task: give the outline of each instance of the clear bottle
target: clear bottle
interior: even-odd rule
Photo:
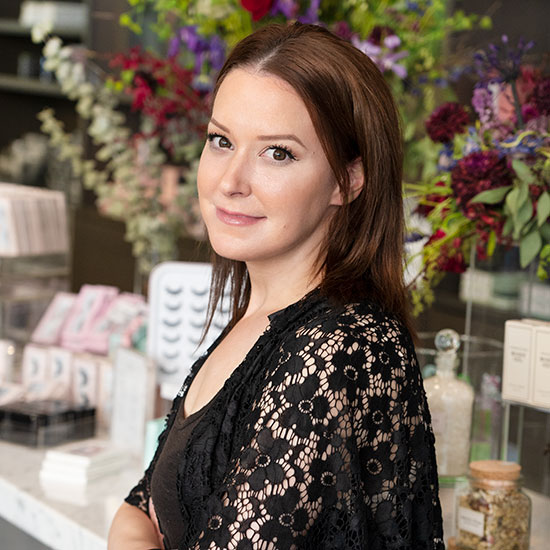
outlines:
[[[458,492],[456,520],[456,545],[459,550],[529,550],[531,506],[530,498],[522,491],[521,467],[515,463],[496,460],[484,460],[470,463],[469,485]]]
[[[465,382],[456,378],[455,369],[458,361],[457,354],[460,344],[460,337],[456,331],[449,329],[445,329],[438,332],[435,338],[435,344],[438,351],[436,358],[436,374],[424,381],[424,385],[432,420],[432,426],[435,437],[435,444],[438,472],[440,476],[461,476],[467,473],[469,460],[471,423],[474,394],[472,387]]]

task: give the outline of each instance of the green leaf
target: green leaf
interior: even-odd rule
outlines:
[[[539,232],[544,241],[550,243],[550,224],[544,224],[539,228]]]
[[[506,236],[510,234],[513,228],[513,218],[511,217],[507,217],[505,222],[503,226],[502,235]]]
[[[536,177],[528,166],[523,162],[515,158],[512,162],[512,166],[518,177],[521,181],[527,184],[531,184],[536,182]]]
[[[549,193],[545,191],[539,198],[537,205],[537,218],[539,227],[543,225],[546,221],[550,215],[550,197]]]
[[[522,227],[531,219],[533,212],[533,207],[532,202],[530,198],[525,202],[523,202],[519,210],[517,215],[517,219],[516,223]]]
[[[537,269],[537,275],[539,279],[544,280],[548,279],[550,272],[550,244],[546,244],[542,249],[539,256],[539,263]]]
[[[530,199],[522,204],[517,214],[514,218],[514,230],[513,235],[514,239],[519,239],[520,235],[524,232],[524,226],[531,220],[532,214],[532,204]]]
[[[489,235],[489,237],[487,245],[487,254],[490,258],[493,254],[496,246],[497,239],[496,238],[496,234],[494,230],[492,230]]]
[[[523,269],[530,264],[539,252],[542,246],[542,239],[537,229],[527,235],[521,239],[520,246],[520,264]]]
[[[510,186],[506,186],[488,190],[482,192],[473,197],[470,202],[474,203],[478,203],[495,204],[501,202],[512,187],[511,184]]]
[[[519,207],[518,200],[520,191],[518,187],[516,187],[510,191],[506,197],[505,204],[512,216],[516,218]]]
[[[524,203],[530,196],[528,183],[524,181],[520,181],[518,188],[519,188],[518,201],[518,209],[521,208]]]

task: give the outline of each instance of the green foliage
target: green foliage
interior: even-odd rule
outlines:
[[[496,204],[503,200],[510,189],[512,189],[512,186],[504,186],[499,188],[488,190],[480,193],[471,199],[471,203],[475,203]]]

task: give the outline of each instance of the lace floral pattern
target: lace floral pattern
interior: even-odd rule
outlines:
[[[367,302],[342,307],[332,306],[316,293],[271,317],[271,326],[226,383],[191,435],[178,474],[178,489],[186,528],[180,549],[374,549],[444,550],[432,430],[420,374],[410,337],[398,322]],[[147,487],[156,457],[140,483],[126,500],[147,510]],[[195,366],[184,387],[184,394],[202,362]],[[162,451],[163,433],[157,454]],[[181,397],[174,404],[176,411]]]

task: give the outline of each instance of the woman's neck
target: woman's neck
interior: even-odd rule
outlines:
[[[258,266],[247,264],[251,287],[250,298],[244,317],[260,315],[268,315],[298,301],[320,284],[322,274],[312,275],[312,268],[305,269],[303,264],[295,266],[291,269],[263,269]]]

